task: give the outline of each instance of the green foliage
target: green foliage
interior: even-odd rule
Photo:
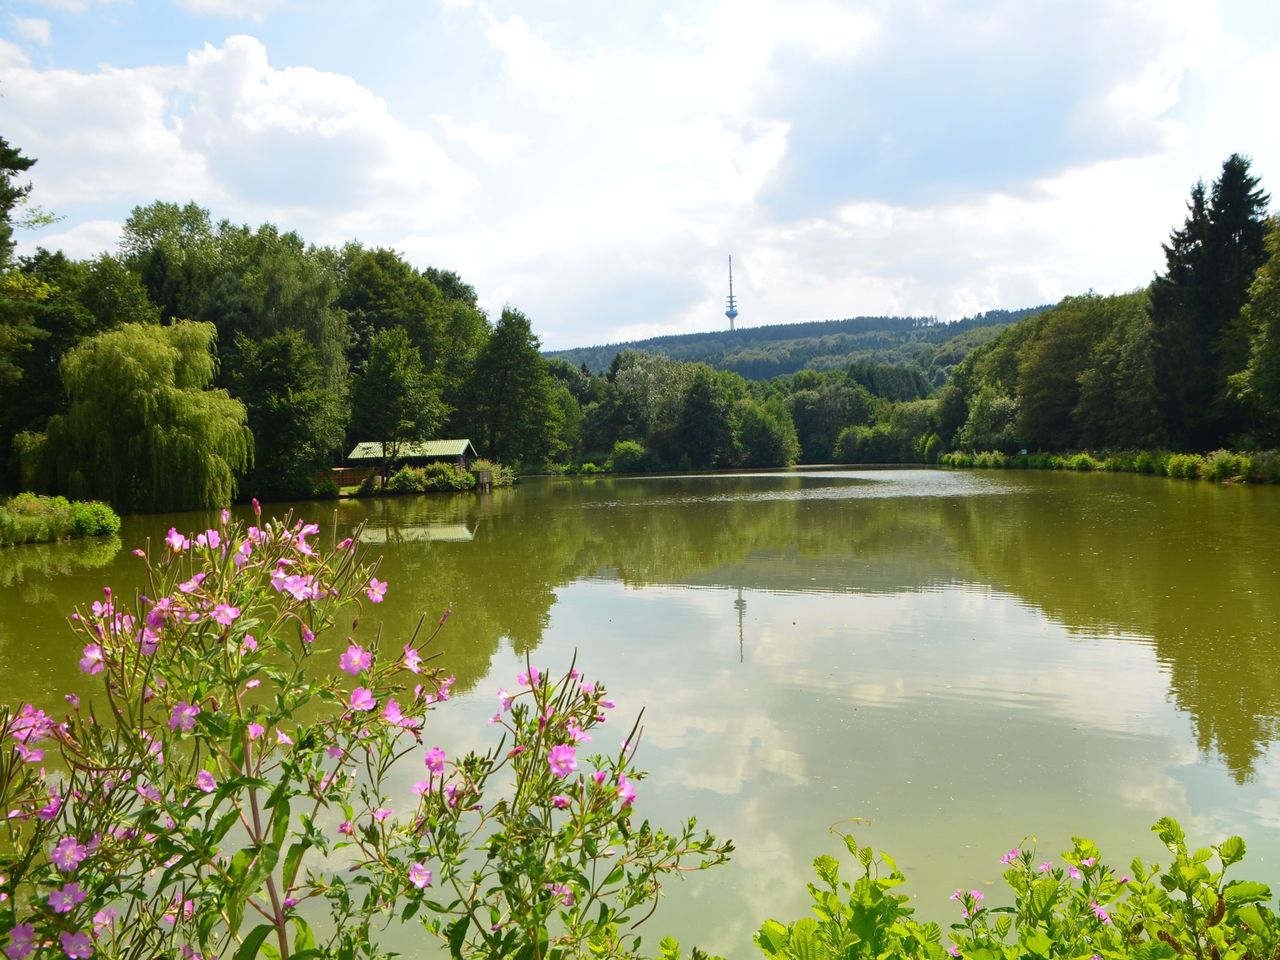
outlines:
[[[646,452],[642,444],[634,440],[618,440],[614,445],[606,465],[611,472],[618,473],[634,473],[642,471],[645,467],[646,461]]]
[[[368,359],[352,386],[352,425],[361,440],[379,442],[382,446],[382,472],[385,477],[392,462],[398,459],[402,444],[429,438],[444,420],[445,411],[438,386],[428,374],[418,350],[403,328],[394,327],[373,334]]]
[[[889,425],[881,423],[872,427],[860,426],[846,427],[839,435],[834,446],[832,457],[838,463],[886,463],[899,461],[898,450],[894,435]]]
[[[819,856],[813,864],[821,883],[808,885],[815,918],[804,918],[785,925],[774,919],[767,920],[753,938],[763,955],[780,960],[881,960],[885,958],[940,960],[948,956],[942,946],[942,932],[937,924],[914,921],[908,896],[896,891],[907,880],[890,857],[883,852],[877,857],[871,847],[859,847],[850,835],[843,840],[862,873],[852,884],[840,879],[838,863],[831,857]]]
[[[73,497],[105,500],[124,513],[219,507],[231,502],[238,477],[251,463],[251,441],[244,406],[224,391],[207,389],[216,370],[213,325],[182,321],[169,326],[128,324],[88,339],[65,355],[61,373],[71,404],[66,414],[51,419],[43,449],[58,488]]]
[[[1249,300],[1241,310],[1241,324],[1252,331],[1249,358],[1245,369],[1231,377],[1231,387],[1235,395],[1255,411],[1261,420],[1259,425],[1262,435],[1269,441],[1280,440],[1280,218],[1272,218],[1265,240],[1266,261],[1259,268],[1249,292]]]
[[[508,463],[541,463],[551,454],[560,421],[559,409],[554,402],[554,384],[538,351],[539,341],[533,332],[529,319],[517,310],[506,308],[487,341],[477,354],[467,416],[475,427],[474,437],[478,450],[497,460]]]
[[[119,531],[121,519],[108,505],[98,502],[69,501],[61,496],[47,497],[25,492],[0,503],[0,546],[46,542],[72,538],[112,536]]]
[[[514,485],[518,478],[517,472],[509,466],[483,458],[478,458],[470,462],[470,471],[477,480],[479,471],[489,471],[492,478],[491,484],[495,487],[505,487]]]
[[[0,137],[0,270],[6,269],[14,246],[13,236],[14,211],[24,203],[31,189],[30,183],[20,184],[16,178],[31,168],[37,160],[22,155],[19,149],[9,144],[4,138]]]
[[[455,492],[473,489],[476,485],[475,473],[448,462],[434,462],[421,467],[403,467],[390,477],[386,487],[389,492],[403,493],[408,492]]]

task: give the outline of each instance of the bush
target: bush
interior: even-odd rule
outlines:
[[[1171,454],[1168,459],[1166,468],[1168,477],[1193,479],[1200,476],[1200,470],[1203,463],[1203,458],[1196,454]]]
[[[376,472],[371,472],[360,483],[355,493],[356,497],[362,497],[371,496],[379,492],[378,483],[379,478]]]
[[[1200,477],[1221,482],[1226,480],[1240,478],[1246,476],[1251,465],[1249,457],[1223,449],[1219,449],[1207,455],[1204,459],[1200,469]]]
[[[61,496],[48,497],[22,492],[0,505],[0,545],[12,545],[53,541],[73,537],[112,535],[119,530],[121,519],[108,505],[96,501],[72,502]]]
[[[421,471],[411,467],[405,466],[390,477],[386,486],[387,491],[396,493],[419,492],[425,491],[425,481]]]
[[[481,471],[487,470],[491,473],[493,486],[498,487],[514,485],[519,476],[513,468],[497,462],[482,458],[478,458],[471,463],[470,471],[474,478]]]
[[[0,797],[8,814],[1,854],[0,946],[9,957],[287,957],[336,960],[390,956],[376,942],[391,916],[412,923],[456,958],[633,956],[640,946],[635,927],[655,906],[664,878],[724,862],[732,849],[686,821],[669,833],[634,815],[639,781],[634,732],[622,747],[589,755],[585,743],[615,708],[604,685],[572,668],[557,678],[529,664],[513,679],[480,749],[451,757],[424,736],[454,683],[422,656],[448,615],[426,636],[384,642],[379,629],[337,654],[346,626],[389,591],[350,539],[326,545],[314,524],[271,521],[244,529],[224,511],[218,527],[186,535],[172,528],[156,552],[138,551],[152,599],[110,591],[77,609],[69,628],[83,645],[79,668],[97,684],[101,712],[71,696],[57,720],[34,704],[0,707]],[[420,780],[409,794],[398,759],[417,753]]]
[[[1066,461],[1066,468],[1075,471],[1092,471],[1099,468],[1099,464],[1086,451],[1072,455]]]
[[[434,462],[426,465],[419,471],[422,477],[423,489],[430,492],[439,492],[462,491],[473,489],[477,483],[473,474],[452,463],[446,462]]]
[[[1121,875],[1103,863],[1094,843],[1078,837],[1057,863],[1037,857],[1034,850],[1016,847],[999,859],[1007,868],[1002,876],[1013,894],[1013,906],[986,906],[983,891],[959,889],[950,896],[960,910],[960,921],[951,925],[951,946],[943,947],[941,927],[913,920],[909,898],[897,889],[907,880],[890,857],[845,838],[846,845],[861,866],[862,876],[852,884],[840,881],[838,864],[832,857],[820,856],[813,863],[822,884],[809,885],[817,919],[804,918],[787,925],[769,919],[754,937],[763,954],[783,960],[857,960],[892,957],[908,960],[947,960],[948,955],[969,958],[1148,958],[1275,958],[1280,940],[1280,924],[1268,905],[1273,895],[1265,884],[1237,879],[1226,881],[1226,873],[1245,856],[1245,841],[1233,836],[1210,848],[1189,850],[1180,824],[1166,817],[1152,827],[1174,858],[1166,870],[1135,858]]]
[[[1280,483],[1280,453],[1274,450],[1255,453],[1250,459],[1249,469],[1246,478],[1249,482],[1272,483]]]
[[[634,440],[618,440],[614,445],[606,464],[607,469],[615,473],[633,473],[640,472],[644,469],[647,457],[645,449],[642,444]]]
[[[311,496],[316,499],[337,499],[340,495],[340,488],[337,482],[331,476],[326,476],[321,478],[315,482]]]

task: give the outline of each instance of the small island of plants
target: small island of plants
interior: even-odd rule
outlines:
[[[48,497],[29,493],[22,493],[6,500],[0,500],[0,546],[47,542],[66,539],[114,535],[119,531],[121,519],[109,505],[95,501],[70,501],[61,496]]]

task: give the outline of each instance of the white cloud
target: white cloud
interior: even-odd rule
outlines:
[[[177,0],[178,5],[191,12],[200,15],[208,15],[239,19],[247,19],[257,22],[263,21],[269,13],[281,6],[283,0]]]
[[[446,114],[433,114],[431,118],[438,123],[448,139],[462,143],[473,151],[482,159],[490,163],[496,163],[510,158],[526,141],[520,135],[513,133],[505,133],[492,130],[486,121],[480,120],[463,123]]]
[[[119,243],[123,224],[115,221],[103,220],[90,220],[80,222],[65,230],[58,230],[56,226],[42,229],[30,234],[28,238],[31,246],[42,246],[48,249],[61,250],[70,257],[77,259],[89,259],[101,253],[114,251]]]
[[[51,39],[51,24],[49,20],[40,18],[22,17],[14,15],[10,18],[15,33],[22,38],[33,41],[43,46],[47,46]]]

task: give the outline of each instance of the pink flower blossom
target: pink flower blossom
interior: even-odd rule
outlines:
[[[217,782],[211,773],[206,770],[202,770],[197,774],[196,781],[196,785],[202,792],[209,793],[214,792],[217,787]]]
[[[96,931],[114,924],[118,915],[114,908],[106,908],[108,909],[98,911],[93,918],[93,924]]]
[[[531,667],[528,672],[521,671],[516,678],[519,685],[535,687],[541,683],[542,677],[541,673],[537,667]]]
[[[63,804],[63,800],[61,796],[57,794],[52,794],[49,799],[46,805],[36,811],[36,818],[45,821],[52,821],[58,816]]]
[[[558,809],[563,809],[568,807],[571,802],[568,796],[561,794],[557,794],[551,798],[553,805]]]
[[[339,834],[343,835],[354,836],[354,828],[351,822],[345,820],[339,825],[338,830]]]
[[[371,602],[375,603],[379,603],[383,602],[386,592],[388,584],[384,581],[380,581],[375,577],[370,580],[366,593]]]
[[[438,746],[435,746],[426,753],[424,761],[426,767],[434,774],[438,774],[442,773],[446,756],[445,751]]]
[[[1090,906],[1098,920],[1106,924],[1112,924],[1111,918],[1104,908],[1098,904],[1096,900],[1092,900]]]
[[[239,608],[223,603],[218,603],[210,617],[222,626],[229,626],[239,617],[241,612]]]
[[[90,675],[96,675],[102,672],[104,668],[104,655],[101,646],[95,643],[90,643],[83,648],[83,655],[80,661],[80,667],[83,672]]]
[[[567,885],[560,884],[548,883],[545,887],[552,892],[553,899],[558,899],[560,903],[566,906],[572,906],[576,901],[573,893]]]
[[[411,884],[418,889],[423,889],[432,883],[432,872],[426,868],[425,864],[421,863],[413,863],[409,869],[409,879]]]
[[[50,859],[58,869],[64,872],[74,871],[88,855],[89,849],[72,836],[68,836],[61,839],[50,852]]]
[[[420,666],[422,659],[418,651],[410,645],[406,644],[404,647],[404,653],[403,664],[406,669],[416,674],[420,672]]]
[[[415,782],[412,789],[415,794],[421,796],[431,791],[433,787],[433,781],[429,779]]]
[[[617,788],[617,795],[622,801],[621,806],[624,808],[628,807],[636,800],[636,791],[633,784],[626,778],[624,774],[619,774]]]
[[[556,778],[565,778],[577,768],[577,761],[574,746],[567,744],[561,744],[551,748],[548,754],[548,760],[551,772]]]
[[[1093,867],[1097,861],[1097,857],[1089,857],[1081,860],[1081,866],[1088,868]]]
[[[315,642],[315,633],[308,626],[303,625],[301,629],[301,638],[304,643],[309,645]]]
[[[367,711],[373,709],[376,705],[376,701],[370,689],[362,687],[357,687],[352,693],[350,699],[350,705],[352,709],[360,711]]]
[[[281,745],[291,745],[295,742],[283,731],[279,729],[276,731],[277,743]]]
[[[383,717],[389,724],[411,730],[416,729],[417,725],[411,717],[405,716],[396,698],[389,698],[383,710]]]
[[[591,740],[591,737],[583,731],[581,727],[574,721],[570,721],[566,728],[568,734],[570,738],[574,743],[581,742],[587,742]]]
[[[262,724],[255,722],[250,722],[247,728],[248,734],[251,740],[255,740],[261,736],[265,732],[265,728]]]
[[[23,762],[38,763],[44,761],[44,750],[41,748],[30,748],[21,742],[16,745],[16,750]]]
[[[7,956],[13,960],[20,960],[27,955],[34,949],[35,941],[35,929],[30,923],[22,923],[14,927],[10,932],[10,943],[6,950]]]
[[[608,773],[604,770],[595,770],[592,775],[592,779],[596,785],[602,785],[608,778]]]
[[[205,579],[207,575],[204,573],[197,573],[190,579],[180,584],[178,588],[181,593],[190,594],[198,590]]]
[[[499,688],[497,694],[500,702],[502,712],[510,711],[514,697],[507,692],[504,688]]]
[[[1000,858],[1000,863],[1006,865],[1014,863],[1021,854],[1020,849],[1015,847],[1006,854]]]
[[[1039,872],[1044,873],[1049,873],[1052,868],[1052,864],[1048,861],[1044,861],[1038,868]]]
[[[250,652],[258,650],[258,643],[255,637],[251,634],[246,634],[242,641],[242,652]]]
[[[201,712],[199,706],[181,701],[173,708],[169,722],[170,730],[180,730],[187,732],[194,729],[196,716]]]
[[[340,657],[339,665],[343,671],[353,676],[357,675],[363,670],[370,669],[372,660],[370,652],[355,644],[350,644],[347,650]]]
[[[245,686],[246,691],[248,690],[255,689],[260,686],[261,681],[257,678],[254,678],[246,681]]]
[[[92,957],[94,950],[88,933],[81,931],[76,933],[62,932],[59,939],[65,955],[72,960],[81,960]]]
[[[58,890],[51,891],[48,897],[48,904],[55,913],[68,913],[76,906],[85,900],[87,895],[80,887],[79,883],[71,881]]]
[[[190,545],[190,540],[185,537],[180,533],[175,528],[171,527],[165,539],[166,544],[172,552],[182,552],[188,549]]]
[[[1074,866],[1068,866],[1068,873],[1071,879],[1077,880],[1081,879],[1082,875],[1080,871]]]
[[[372,816],[375,821],[380,823],[384,821],[394,814],[394,810],[390,808],[379,808],[373,811]]]

